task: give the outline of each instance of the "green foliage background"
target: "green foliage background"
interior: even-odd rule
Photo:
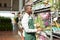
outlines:
[[[11,21],[11,19],[9,18],[4,17],[0,17],[0,31],[12,31],[13,27]]]

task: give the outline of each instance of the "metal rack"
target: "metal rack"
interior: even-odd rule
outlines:
[[[35,10],[35,13],[47,12],[48,10],[50,12],[51,11],[50,8],[52,7],[45,7],[47,8],[42,8]],[[50,36],[50,40],[52,40],[52,26],[51,24],[50,34],[51,32]],[[48,35],[48,34],[47,33],[47,35]]]

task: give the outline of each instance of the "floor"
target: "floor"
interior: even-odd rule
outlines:
[[[0,40],[21,40],[19,34],[18,36],[17,32],[7,31],[0,31]],[[53,38],[53,40],[60,40],[60,39]]]
[[[7,31],[0,31],[0,40],[21,40],[19,35],[15,32]]]

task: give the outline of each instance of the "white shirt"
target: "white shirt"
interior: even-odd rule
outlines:
[[[28,22],[31,17],[26,13],[23,15],[22,22],[22,27],[23,27],[25,32],[32,33],[33,32],[37,32],[37,29],[29,29]],[[29,19],[29,17],[30,17],[30,18]]]

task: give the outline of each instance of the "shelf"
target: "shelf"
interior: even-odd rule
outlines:
[[[59,12],[59,14],[60,14],[60,13]]]
[[[58,17],[60,17],[59,15]]]
[[[50,5],[44,6],[45,5],[39,6],[41,5],[36,5],[34,8],[33,6],[33,10],[43,10],[48,8],[52,8],[51,7]]]
[[[48,8],[46,8],[35,10],[35,13],[47,12],[48,10],[50,13],[50,7]]]
[[[34,5],[40,2],[42,2],[42,0],[38,0],[38,1],[33,2]]]
[[[60,33],[52,33],[52,37],[60,38]],[[49,31],[45,32],[46,34],[50,36],[51,32]]]
[[[43,8],[37,9],[34,11],[42,10],[49,9],[51,7],[47,7]]]

